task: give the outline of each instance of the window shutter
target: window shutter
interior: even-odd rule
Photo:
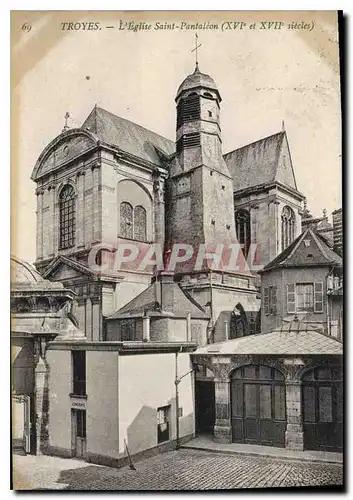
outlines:
[[[295,294],[295,285],[293,284],[287,284],[287,312],[290,313],[295,313],[296,309]]]
[[[271,311],[273,314],[277,314],[277,286],[273,286],[271,292],[271,300],[270,307]]]
[[[265,288],[264,289],[264,312],[267,316],[269,313],[269,288],[267,287]]]
[[[314,312],[318,313],[323,312],[323,282],[318,282],[314,283]]]

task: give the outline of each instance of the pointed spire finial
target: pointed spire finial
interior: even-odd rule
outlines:
[[[285,132],[285,124],[283,119],[282,122],[282,132]]]
[[[195,52],[195,61],[196,59],[195,69],[194,73],[195,73],[199,72],[198,59],[198,48],[199,48],[203,45],[198,43],[198,35],[199,34],[195,33],[195,48],[192,49],[191,52]]]
[[[65,124],[63,128],[62,132],[64,132],[69,129],[68,122],[69,117],[70,119],[70,115],[67,111],[64,116],[65,120]]]
[[[323,210],[323,216],[326,220],[327,218],[327,210],[325,207]]]

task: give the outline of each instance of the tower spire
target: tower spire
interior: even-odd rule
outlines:
[[[198,59],[198,49],[203,45],[198,43],[198,35],[196,32],[195,37],[195,46],[191,51],[191,52],[195,52],[195,69],[194,73],[199,72]]]

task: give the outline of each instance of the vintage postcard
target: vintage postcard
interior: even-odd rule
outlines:
[[[343,273],[341,95],[343,15],[335,11],[224,11],[220,12],[12,11],[11,18],[11,126],[12,235],[11,262],[12,426],[13,490],[112,490],[174,491],[308,488],[343,488]]]

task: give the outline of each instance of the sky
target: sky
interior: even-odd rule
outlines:
[[[35,261],[36,200],[35,185],[29,176],[43,148],[62,131],[66,111],[70,113],[69,126],[73,128],[81,125],[95,104],[171,139],[175,140],[175,93],[181,81],[194,70],[195,62],[194,44],[196,31],[201,46],[198,52],[200,70],[212,76],[222,96],[221,123],[224,153],[280,131],[284,120],[299,191],[306,196],[311,214],[319,216],[325,207],[329,214],[341,206],[341,138],[340,91],[337,28],[334,12],[298,12],[234,12],[103,13],[93,12],[19,12],[12,15],[12,120],[11,127],[12,227],[12,253],[31,262]],[[219,29],[154,29],[156,21],[163,24],[207,22],[218,25]],[[62,30],[62,22],[97,22],[101,29],[86,31],[82,23],[77,31]],[[120,21],[151,24],[152,29],[136,31],[118,29]],[[284,22],[283,29],[260,29],[261,21]],[[293,20],[306,22],[310,29],[287,29]],[[225,29],[224,21],[246,22],[247,27]],[[23,28],[25,23],[31,26],[30,32]],[[256,22],[254,30],[248,27]]]

